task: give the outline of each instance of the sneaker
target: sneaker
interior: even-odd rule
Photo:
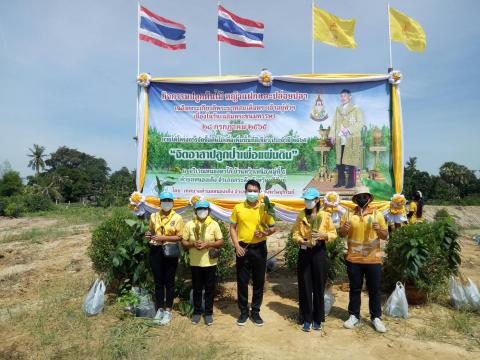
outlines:
[[[317,331],[322,329],[322,327],[321,323],[318,323],[314,321],[313,324],[313,329]]]
[[[351,314],[348,320],[344,322],[344,327],[348,329],[352,329],[358,324],[360,320],[355,316]]]
[[[163,326],[169,325],[173,317],[173,315],[171,311],[165,311],[163,317],[159,323],[162,327]]]
[[[305,332],[310,332],[311,330],[311,323],[309,322],[304,322],[302,329]]]
[[[257,327],[258,326],[263,326],[264,324],[263,320],[260,316],[258,312],[252,312],[251,315],[251,319]]]
[[[201,318],[201,315],[199,314],[194,314],[191,319],[191,323],[195,325],[196,325],[200,322]]]
[[[204,320],[206,325],[209,326],[213,325],[213,316],[211,315],[205,315]]]
[[[384,324],[383,323],[380,318],[374,318],[372,321],[372,323],[374,327],[377,332],[384,333],[386,332],[386,328]]]
[[[164,309],[160,308],[159,308],[156,313],[155,318],[154,316],[153,322],[156,324],[160,324],[160,323],[163,318],[165,312]]]
[[[244,326],[248,320],[248,315],[243,313],[242,313],[237,320],[237,325],[242,326]]]

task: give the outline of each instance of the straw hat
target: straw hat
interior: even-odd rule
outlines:
[[[368,187],[362,185],[355,188],[354,193],[354,194],[352,197],[352,201],[356,203],[355,199],[357,195],[364,194],[368,194],[370,197],[372,202],[374,198],[374,197],[372,193],[370,191]]]

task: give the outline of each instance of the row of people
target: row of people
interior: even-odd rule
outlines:
[[[326,281],[327,265],[325,242],[336,238],[337,234],[347,239],[348,248],[346,258],[349,283],[349,317],[343,325],[347,328],[352,329],[359,323],[362,285],[365,277],[368,289],[370,317],[373,325],[377,331],[382,332],[386,330],[381,320],[380,286],[382,261],[379,241],[388,238],[388,229],[384,214],[372,207],[373,196],[366,187],[357,188],[352,198],[355,208],[347,211],[339,206],[339,196],[334,193],[327,193],[322,204],[320,193],[314,188],[307,189],[303,195],[305,207],[299,214],[293,227],[293,239],[299,244],[297,269],[299,308],[304,321],[303,331],[319,330],[325,321],[324,306],[324,293]],[[203,199],[194,204],[195,217],[184,226],[182,217],[173,210],[173,193],[163,191],[160,195],[161,210],[150,217],[149,230],[146,234],[151,243],[150,262],[155,282],[155,297],[157,310],[155,321],[162,325],[171,323],[176,271],[179,257],[171,256],[165,250],[169,245],[179,242],[189,251],[192,280],[194,311],[191,323],[198,324],[204,314],[204,324],[213,325],[213,305],[218,249],[223,246],[224,240],[219,225],[210,215],[210,204]],[[274,218],[267,213],[259,198],[261,187],[257,181],[249,180],[245,185],[245,201],[235,206],[230,217],[230,235],[236,254],[237,301],[240,314],[236,324],[243,327],[249,319],[257,326],[264,325],[260,313],[264,289],[267,255],[266,239],[276,231]],[[253,292],[249,308],[248,303],[248,285],[252,279]]]

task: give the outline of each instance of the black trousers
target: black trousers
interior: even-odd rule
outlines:
[[[165,257],[161,246],[151,246],[149,259],[154,278],[155,286],[155,299],[157,308],[172,308],[174,299],[175,281],[176,270],[178,265],[178,257]]]
[[[299,249],[297,266],[297,270],[299,298],[299,304],[300,312],[305,322],[316,322],[318,323],[325,322],[324,301],[324,294],[327,277],[326,248],[324,241],[312,248],[303,249]]]
[[[217,266],[199,267],[201,266],[191,266],[192,280],[193,296],[194,310],[194,314],[202,314],[202,291],[205,290],[204,298],[205,300],[205,315],[213,315],[213,310],[214,294],[215,288],[216,270]]]
[[[381,318],[381,291],[380,287],[381,279],[381,272],[382,268],[381,264],[359,264],[347,262],[347,273],[348,273],[350,289],[349,294],[349,304],[348,309],[350,315],[354,315],[358,318],[360,318],[361,297],[361,292],[363,283],[363,279],[365,276],[369,297],[369,307],[371,319],[377,318]]]
[[[246,252],[243,257],[236,257],[237,287],[238,306],[242,314],[248,314],[248,286],[250,279],[250,274],[252,278],[253,292],[251,306],[251,311],[259,313],[262,304],[265,279],[266,267],[267,251],[266,242],[262,242],[263,243],[249,245],[245,250]],[[242,248],[246,245],[241,243]]]

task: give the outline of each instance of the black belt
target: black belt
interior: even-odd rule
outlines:
[[[266,240],[258,243],[249,243],[241,242],[240,240],[239,245],[243,248],[248,248],[252,249],[257,248],[264,246],[265,246],[266,242]]]

